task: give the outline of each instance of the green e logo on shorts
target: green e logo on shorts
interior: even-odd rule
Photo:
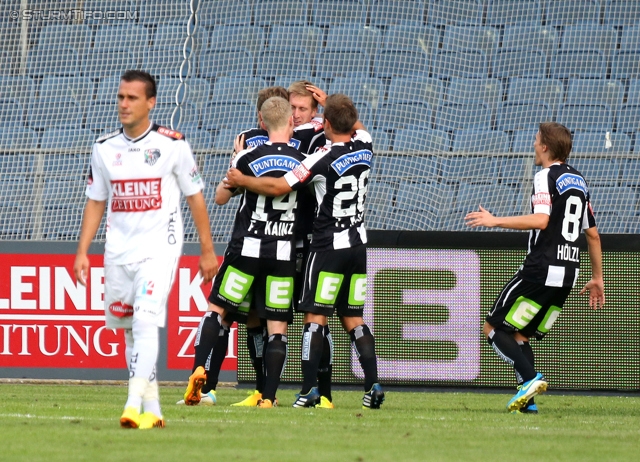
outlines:
[[[354,274],[351,279],[349,295],[348,304],[351,306],[360,306],[364,305],[366,297],[367,282],[367,278],[366,274]]]
[[[538,327],[537,330],[543,334],[547,334],[559,316],[561,312],[561,308],[556,306],[552,305],[548,310],[544,318]]]
[[[315,297],[315,302],[327,305],[334,305],[345,275],[334,273],[324,272],[320,271]]]
[[[522,329],[527,326],[540,310],[541,306],[535,302],[522,296],[520,296],[513,305],[506,317],[505,320],[518,329]]]
[[[270,308],[287,310],[291,306],[291,302],[293,294],[293,277],[279,277],[267,276],[266,299],[265,305]]]
[[[251,287],[254,277],[243,272],[231,266],[229,266],[226,271],[219,290],[221,295],[231,301],[239,304],[244,300],[246,295]]]

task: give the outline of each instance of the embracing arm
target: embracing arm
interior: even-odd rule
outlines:
[[[231,168],[227,173],[226,177],[223,181],[226,188],[241,187],[262,195],[267,196],[274,197],[289,193],[293,190],[289,185],[284,177],[275,178],[273,177],[255,177],[242,174],[241,171],[235,168]]]

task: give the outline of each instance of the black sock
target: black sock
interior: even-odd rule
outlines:
[[[358,355],[359,360],[365,376],[364,381],[364,386],[365,392],[370,391],[374,383],[378,382],[377,369],[377,359],[375,353],[375,340],[370,330],[365,323],[353,329],[349,334],[353,345]]]
[[[207,393],[212,390],[216,389],[218,383],[220,370],[223,362],[226,356],[228,344],[229,334],[230,331],[228,326],[221,325],[218,341],[211,352],[208,363],[205,367],[207,377],[205,385],[202,388],[202,393]]]
[[[522,352],[529,361],[531,365],[535,368],[535,360],[533,351],[529,341],[523,341],[518,343]],[[518,386],[525,382],[520,382],[519,374],[515,373],[518,379]],[[534,404],[534,398],[531,398],[528,403],[528,405]]]
[[[523,352],[517,342],[510,333],[500,330],[494,329],[489,335],[488,342],[496,352],[502,359],[513,367],[520,376],[523,382],[529,381],[535,377],[536,371]]]
[[[331,336],[329,326],[325,324],[324,328],[323,351],[319,365],[318,374],[318,389],[321,395],[332,401],[331,389],[333,342]]]
[[[266,354],[264,360],[266,373],[265,374],[264,389],[262,393],[262,398],[271,400],[273,402],[275,401],[276,393],[279,386],[281,377],[286,363],[287,353],[287,336],[280,334],[274,334],[268,337],[268,346],[266,350]]]
[[[218,340],[220,328],[219,315],[215,312],[207,312],[201,320],[196,336],[194,344],[195,352],[193,371],[200,366],[204,367],[210,355]]]
[[[302,355],[301,359],[303,378],[303,384],[301,394],[306,395],[312,388],[317,386],[318,369],[322,355],[323,347],[323,326],[316,323],[306,323],[303,328],[302,349]]]
[[[264,347],[263,336],[263,328],[260,326],[256,327],[247,328],[247,345],[252,366],[253,366],[256,376],[256,390],[262,392],[264,382],[263,359],[263,351]]]

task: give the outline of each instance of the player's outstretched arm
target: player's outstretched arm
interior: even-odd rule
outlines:
[[[201,275],[205,284],[211,281],[218,271],[218,260],[215,254],[208,215],[205,201],[202,192],[199,192],[185,198],[190,208],[196,228],[198,232],[201,248],[201,254],[199,262],[199,267]]]
[[[601,244],[599,234],[596,227],[592,227],[585,230],[591,266],[592,274],[591,278],[580,292],[582,295],[589,290],[589,306],[594,309],[597,309],[605,304],[604,284],[603,279]]]
[[[99,227],[106,205],[106,201],[97,201],[92,199],[88,199],[84,209],[80,235],[74,265],[74,273],[77,281],[86,286],[87,276],[89,271],[90,265],[88,254],[89,247]]]
[[[245,175],[239,170],[235,168],[231,168],[227,173],[226,178],[222,180],[227,188],[241,187],[262,195],[267,196],[274,197],[289,193],[293,190],[289,185],[284,177],[256,177]]]
[[[481,206],[479,206],[479,211],[468,213],[465,217],[465,224],[473,228],[480,226],[492,228],[497,227],[509,229],[523,230],[538,229],[545,230],[549,221],[549,215],[538,213],[519,216],[497,217],[492,214]]]

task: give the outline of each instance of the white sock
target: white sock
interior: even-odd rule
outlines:
[[[126,407],[132,406],[138,408],[141,406],[144,394],[151,381],[155,381],[155,369],[159,347],[159,335],[157,326],[134,318],[132,327],[133,343],[129,365],[130,376],[128,398]]]
[[[162,417],[159,400],[159,391],[157,379],[153,379],[155,380],[150,381],[145,390],[142,399],[142,407],[145,412],[150,412],[158,417]]]

